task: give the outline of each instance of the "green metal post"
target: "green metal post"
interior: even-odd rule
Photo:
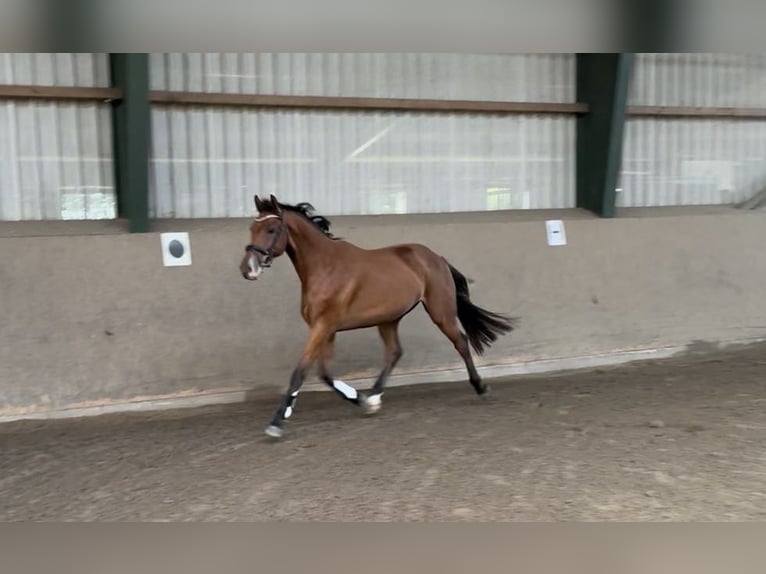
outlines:
[[[577,101],[589,104],[589,112],[577,118],[577,206],[594,212],[602,217],[615,217],[616,190],[622,160],[623,136],[630,79],[634,54],[577,54]]]
[[[113,104],[113,127],[115,178],[117,190],[118,216],[128,219],[130,233],[140,233],[149,231],[149,169],[150,119],[148,54],[112,53],[110,59],[112,86],[122,89],[122,98]]]

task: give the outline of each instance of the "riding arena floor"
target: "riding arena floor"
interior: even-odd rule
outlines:
[[[477,397],[467,383],[432,384],[388,389],[381,413],[365,417],[352,405],[327,392],[302,394],[281,442],[272,441],[262,433],[279,397],[240,404],[152,413],[110,415],[72,420],[15,422],[0,425],[0,521],[40,520],[71,521],[257,521],[280,520],[373,521],[717,521],[766,520],[766,346],[758,346],[603,369],[495,380],[490,398]]]

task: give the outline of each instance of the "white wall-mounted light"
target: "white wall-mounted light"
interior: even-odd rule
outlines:
[[[562,246],[567,244],[566,234],[564,224],[562,220],[548,220],[546,223],[546,230],[548,245],[551,246]]]
[[[187,266],[192,265],[190,240],[188,232],[175,232],[171,233],[160,233],[163,262],[163,266]]]

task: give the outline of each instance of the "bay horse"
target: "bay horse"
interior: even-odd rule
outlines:
[[[281,204],[273,194],[267,201],[255,195],[254,199],[258,214],[250,226],[250,239],[239,269],[246,280],[256,280],[275,259],[285,253],[291,260],[301,282],[302,292],[301,315],[309,327],[309,335],[300,359],[291,376],[288,389],[265,432],[274,439],[283,436],[283,421],[291,416],[307,370],[317,361],[321,380],[346,400],[362,408],[366,415],[380,410],[386,380],[403,354],[398,335],[399,321],[421,303],[434,323],[452,343],[465,363],[470,383],[478,395],[485,395],[490,388],[481,380],[472,360],[469,345],[480,355],[500,336],[514,329],[514,319],[482,309],[470,302],[467,278],[440,256],[421,244],[403,244],[368,250],[336,237],[330,232],[330,221],[316,213],[309,203]],[[336,333],[377,326],[384,345],[384,365],[368,396],[332,376],[329,369]]]

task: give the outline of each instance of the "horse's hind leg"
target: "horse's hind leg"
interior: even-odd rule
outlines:
[[[366,400],[363,394],[357,392],[354,388],[340,380],[336,380],[331,374],[329,369],[333,354],[334,348],[335,335],[334,333],[325,344],[322,350],[319,361],[319,375],[322,381],[335,391],[338,395],[358,406],[366,405]]]
[[[379,332],[384,344],[384,365],[383,369],[378,376],[367,398],[366,413],[371,414],[377,412],[381,406],[381,400],[385,385],[388,378],[403,354],[398,335],[398,328],[399,320],[388,323],[382,324],[378,326]]]
[[[451,341],[463,360],[469,375],[469,381],[477,394],[482,395],[489,391],[489,386],[483,383],[475,367],[466,336],[460,331],[456,317],[443,323],[436,323],[439,328]]]
[[[457,315],[457,310],[454,295],[446,289],[440,288],[431,288],[423,305],[434,323],[452,343],[464,362],[469,376],[469,381],[477,394],[482,395],[489,391],[489,386],[483,383],[474,365],[466,335],[461,332]]]

